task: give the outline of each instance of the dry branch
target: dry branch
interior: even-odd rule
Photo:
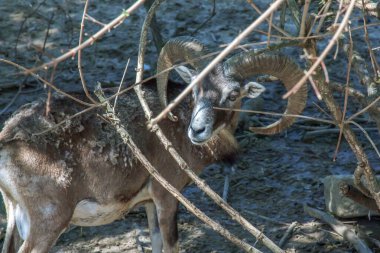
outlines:
[[[363,149],[349,125],[345,124],[341,126],[344,136],[354,153],[358,161],[357,177],[361,177],[364,173],[368,184],[369,190],[371,194],[376,201],[377,204],[380,208],[380,188],[378,183],[374,175],[373,169],[371,167],[368,158],[365,153]],[[333,96],[333,94],[328,84],[324,81],[324,76],[320,68],[315,68],[316,73],[313,76],[317,86],[321,93],[323,99],[334,118],[336,122],[340,122],[343,118],[343,114]],[[309,54],[316,57],[317,56],[316,41],[308,41],[306,48]],[[349,14],[347,12],[346,16]]]
[[[322,15],[319,21],[317,28],[315,29],[315,33],[318,34],[322,28],[324,24],[326,17],[331,5],[332,1],[333,0],[328,0],[325,4],[323,8],[324,8],[322,14],[320,15]]]
[[[37,80],[41,81],[43,84],[48,86],[52,88],[52,89],[65,96],[80,104],[87,106],[91,106],[92,105],[81,100],[76,98],[60,89],[46,80],[42,78],[38,75],[33,72],[30,71],[26,68],[18,64],[8,60],[0,58],[0,62],[13,66],[25,72],[27,72]]]
[[[300,29],[299,33],[299,37],[304,37],[308,31],[306,31],[306,26],[308,14],[308,12],[310,5],[311,0],[305,0],[305,2],[302,16]]]
[[[349,241],[353,246],[359,253],[372,253],[372,250],[366,245],[364,241],[359,238],[353,230],[341,222],[336,219],[331,215],[322,211],[312,208],[306,205],[304,205],[304,211],[308,214],[327,223],[333,228],[335,232],[342,236],[345,240]]]
[[[158,137],[161,142],[178,164],[181,169],[194,181],[196,185],[208,195],[217,204],[230,215],[232,219],[236,221],[266,246],[273,252],[279,253],[283,251],[259,230],[250,223],[228,204],[216,193],[202,180],[195,174],[175,149],[171,143],[164,134],[158,125],[154,124],[151,129]],[[139,83],[143,78],[144,59],[148,29],[155,11],[164,0],[156,0],[151,7],[148,13],[143,25],[140,39],[139,50],[137,65],[136,83]],[[152,113],[144,97],[141,89],[141,85],[136,85],[135,89],[147,119],[150,120],[152,116]]]
[[[306,132],[302,139],[305,140],[310,140],[319,137],[325,136],[329,134],[338,134],[340,133],[340,129],[338,128],[330,128],[326,129],[323,129],[310,131]],[[378,129],[376,128],[368,128],[370,129],[365,129],[366,131],[371,130],[371,131],[376,130]],[[361,131],[360,129],[354,129],[352,130],[356,132]]]
[[[83,92],[84,90],[86,96],[92,103],[96,104],[98,102],[97,101],[93,99],[88,90],[86,82],[84,76],[82,68],[82,50],[80,47],[81,43],[82,45],[84,31],[85,19],[87,12],[89,0],[86,0],[83,12],[80,28],[80,32],[79,37],[77,57],[78,68],[80,79],[82,84]]]
[[[365,1],[360,0],[356,0],[355,3],[355,7],[363,10],[364,9],[369,14],[378,18],[380,18],[380,2],[376,3],[374,1],[370,0],[363,0]],[[343,5],[348,5],[350,2],[350,0],[343,0]],[[364,2],[364,6],[363,4]]]
[[[292,36],[283,29],[277,26],[270,21],[270,18],[266,18],[266,19],[270,25],[272,27],[280,33],[287,37],[291,37]],[[252,0],[247,0],[247,1],[252,7],[259,15],[262,15],[262,12]],[[283,5],[284,6],[286,6],[285,2]]]
[[[349,20],[349,18],[353,9],[355,1],[351,0],[350,6],[349,6],[343,19],[342,22],[332,38],[329,43],[319,57],[316,58],[317,59],[312,65],[303,78],[289,91],[283,96],[283,98],[287,98],[291,95],[297,92],[301,86],[305,83],[309,76],[311,76],[327,55],[332,48],[334,44],[335,44],[343,30],[346,26]],[[316,55],[312,55],[314,56],[316,57]]]
[[[280,248],[281,247],[285,246],[287,242],[291,237],[293,233],[293,232],[298,225],[299,225],[298,222],[292,222],[290,226],[289,226],[281,239],[279,243]]]
[[[353,186],[345,183],[343,183],[338,187],[340,187],[340,191],[342,195],[349,198],[355,202],[364,206],[371,210],[376,211],[380,211],[380,210],[377,206],[375,201],[362,193]]]
[[[349,53],[349,45],[345,44],[343,47],[344,52],[350,57],[352,61],[352,68],[359,78],[362,85],[365,85],[367,89],[367,97],[360,100],[363,106],[367,106],[371,102],[370,99],[379,95],[380,92],[375,87],[380,85],[373,81],[373,80],[370,76],[367,65],[365,61],[357,51],[353,50],[351,56]],[[375,121],[377,126],[380,132],[380,111],[375,104],[367,110],[373,120]]]
[[[144,0],[137,0],[131,7],[126,10],[125,10],[116,18],[110,22],[96,33],[84,42],[78,46],[74,48],[73,48],[66,53],[56,58],[51,61],[40,66],[39,67],[28,70],[25,71],[27,72],[34,72],[41,69],[46,69],[55,65],[57,65],[61,62],[76,55],[77,52],[91,45],[99,39],[105,34],[120,24],[127,18],[128,18],[130,14],[140,7],[144,2]]]

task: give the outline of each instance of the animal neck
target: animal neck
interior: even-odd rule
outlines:
[[[204,145],[206,149],[207,149],[213,160],[213,162],[229,159],[237,155],[238,151],[238,144],[235,138],[231,132],[227,129],[223,129],[209,141],[205,144]]]

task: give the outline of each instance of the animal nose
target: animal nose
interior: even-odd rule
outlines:
[[[206,127],[204,126],[191,126],[191,130],[192,130],[194,134],[199,135],[205,132],[206,131]]]

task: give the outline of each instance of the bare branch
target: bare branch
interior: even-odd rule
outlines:
[[[308,0],[305,0],[305,2],[303,12],[301,23],[299,34],[300,38],[301,37],[305,36],[305,32],[307,19],[309,7],[310,7],[310,2],[312,1]]]
[[[368,13],[369,14],[378,18],[380,18],[380,6],[379,2],[377,3],[371,0],[363,0],[365,1],[359,0],[355,0],[355,7],[367,11]],[[344,5],[348,5],[350,2],[350,0],[342,0],[343,4]]]
[[[354,8],[355,0],[351,0],[351,2],[343,19],[341,24],[339,26],[333,37],[322,53],[317,59],[307,72],[303,78],[289,91],[283,96],[284,99],[288,98],[291,95],[297,92],[299,89],[305,82],[308,78],[312,74],[327,55],[331,49],[338,39],[343,30],[346,26],[348,22],[353,9]]]
[[[76,55],[77,52],[91,45],[105,34],[123,22],[132,13],[141,6],[144,2],[144,0],[137,0],[131,7],[124,11],[120,15],[105,26],[83,43],[78,46],[74,48],[73,48],[66,53],[58,57],[51,61],[40,66],[39,67],[27,70],[24,72],[34,72],[41,69],[46,69],[55,65],[63,61]]]
[[[353,230],[346,225],[336,219],[331,215],[329,214],[308,206],[304,204],[304,211],[310,215],[327,223],[333,228],[335,232],[342,236],[345,240],[349,241],[353,246],[359,253],[372,253],[372,250],[366,245],[364,241],[359,238]]]
[[[83,12],[80,28],[80,32],[78,46],[79,48],[77,54],[78,54],[78,58],[77,60],[78,64],[77,68],[78,67],[79,74],[82,85],[83,91],[84,91],[86,96],[92,103],[96,104],[98,102],[97,101],[93,99],[91,95],[89,93],[86,82],[84,78],[84,74],[83,73],[81,59],[82,59],[81,54],[82,56],[82,50],[80,47],[81,43],[82,45],[83,35],[84,31],[85,19],[87,12],[89,0],[86,0]]]

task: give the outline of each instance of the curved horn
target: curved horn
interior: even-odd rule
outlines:
[[[205,66],[205,61],[201,60],[191,61],[204,55],[207,51],[206,47],[202,43],[195,39],[191,37],[187,37],[182,37],[174,38],[168,41],[162,49],[159,56],[157,66],[157,82],[157,86],[160,103],[165,107],[167,106],[167,86],[169,71],[159,74],[160,73],[165,70],[171,67],[175,64],[179,62],[189,62],[190,65],[198,71],[200,69]],[[176,121],[175,116],[170,113],[168,116],[171,120]]]
[[[232,77],[237,80],[241,81],[257,74],[266,74],[274,76],[280,79],[285,86],[286,90],[290,90],[304,74],[297,64],[287,57],[276,55],[265,55],[255,56],[253,52],[245,52],[232,57],[225,62],[224,66],[225,74]],[[284,115],[288,114],[297,115],[301,113],[305,107],[307,98],[307,85],[303,85],[298,91],[298,92],[289,97],[286,110],[285,109]],[[270,125],[263,127],[251,127],[250,130],[257,133],[266,135],[275,134],[280,132],[294,123],[296,117],[289,117],[283,116],[282,118]]]

